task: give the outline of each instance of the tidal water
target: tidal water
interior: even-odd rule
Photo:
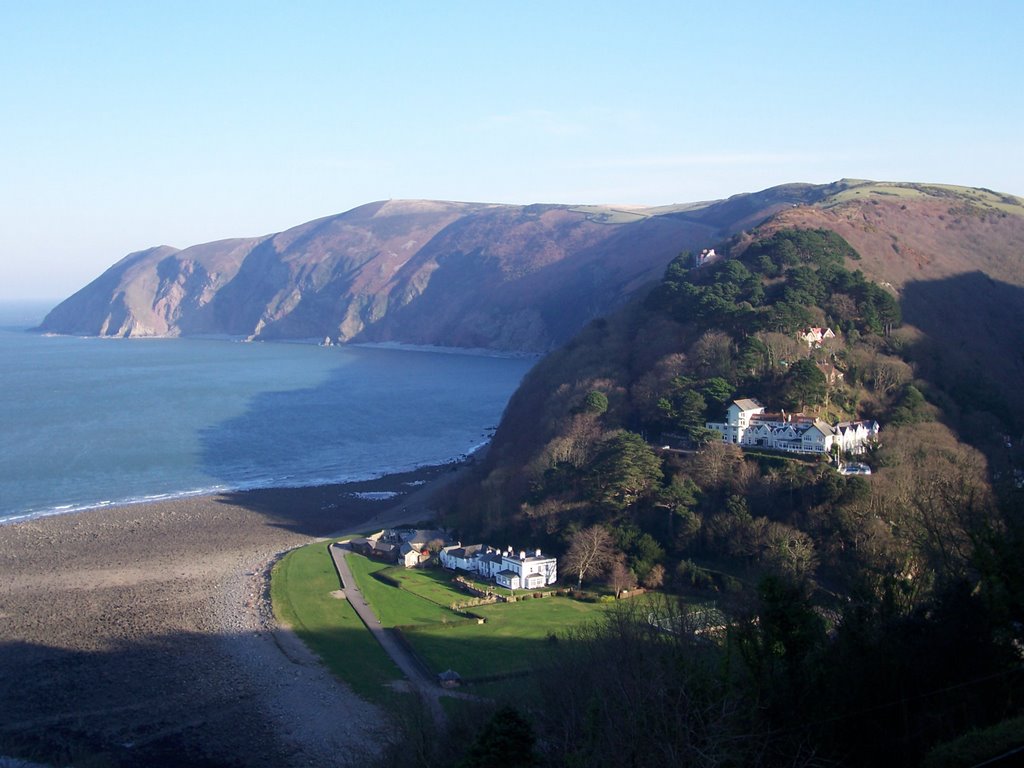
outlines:
[[[398,348],[346,347],[192,339],[102,339],[38,335],[24,330],[43,316],[29,307],[0,307],[0,521],[183,495],[260,487],[295,487],[356,480],[456,460],[484,444],[532,359]]]

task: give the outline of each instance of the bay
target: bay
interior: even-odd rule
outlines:
[[[24,332],[25,312],[14,315],[1,309],[0,324],[0,521],[183,495],[262,487],[294,487],[353,481],[459,459],[485,443],[509,398],[534,359],[419,349],[345,346],[324,348],[309,344],[257,343],[202,339],[105,339],[47,336]]]

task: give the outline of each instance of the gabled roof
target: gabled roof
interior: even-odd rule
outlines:
[[[824,435],[833,435],[837,433],[834,428],[826,422],[820,419],[815,419],[813,423],[808,428],[812,427],[816,428]]]

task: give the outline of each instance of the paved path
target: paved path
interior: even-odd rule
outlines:
[[[350,549],[348,543],[333,543],[328,546],[341,582],[341,586],[348,600],[368,629],[407,678],[412,686],[420,695],[431,711],[435,721],[442,725],[446,717],[438,699],[443,692],[436,681],[393,635],[381,626],[380,621],[361,593],[348,565],[347,558]]]

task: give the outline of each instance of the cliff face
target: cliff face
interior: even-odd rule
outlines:
[[[567,340],[588,321],[619,305],[639,287],[659,278],[668,262],[681,251],[698,247],[808,196],[820,196],[815,186],[791,185],[722,202],[643,211],[555,205],[518,206],[430,201],[393,201],[373,203],[266,237],[220,241],[179,250],[163,246],[131,254],[51,311],[39,329],[48,332],[131,337],[223,334],[254,339],[331,339],[337,341],[383,341],[543,352]]]

